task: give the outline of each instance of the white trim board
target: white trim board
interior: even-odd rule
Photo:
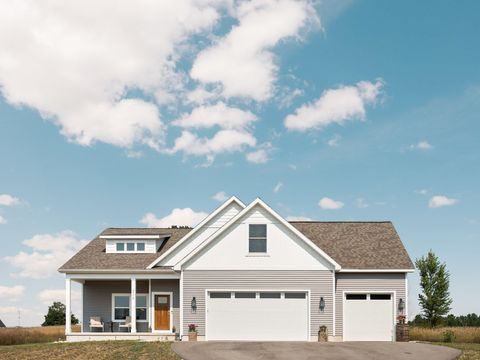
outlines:
[[[231,219],[220,229],[209,237],[181,260],[174,266],[174,270],[180,270],[184,264],[195,257],[201,250],[226,231],[257,205],[262,207],[274,217],[278,221],[302,240],[316,252],[322,256],[325,260],[334,266],[335,270],[340,270],[341,266],[297,229],[277,213],[259,198],[256,199]]]
[[[161,235],[100,235],[99,238],[106,239],[133,239],[131,240],[138,239],[156,239],[169,237],[172,235],[170,234],[163,234]]]
[[[337,272],[348,273],[412,273],[416,270],[414,269],[341,269]]]

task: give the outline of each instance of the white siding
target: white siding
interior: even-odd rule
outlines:
[[[328,270],[334,268],[326,260],[284,225],[279,222],[261,207],[255,207],[220,236],[207,246],[195,257],[185,265],[185,269],[194,270]],[[267,224],[267,253],[263,255],[257,254],[249,254],[249,226],[251,224]]]

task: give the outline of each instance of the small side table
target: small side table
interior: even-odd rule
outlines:
[[[112,321],[107,321],[109,322],[105,322],[105,325],[108,331],[109,328],[110,332],[114,333],[112,332],[114,332],[113,328],[114,330],[114,322]]]

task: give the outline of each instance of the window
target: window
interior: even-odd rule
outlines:
[[[210,298],[231,298],[231,293],[229,292],[214,292],[210,293]]]
[[[127,243],[127,251],[135,251],[135,243]]]
[[[389,294],[370,294],[370,299],[373,300],[389,300],[391,299],[391,295]]]
[[[137,251],[141,252],[145,251],[145,243],[141,242],[140,242],[138,243],[137,244]]]
[[[124,251],[124,248],[125,244],[123,243],[116,243],[116,251]]]
[[[285,299],[305,299],[306,295],[306,293],[302,292],[286,292],[285,295]]]
[[[135,241],[133,242],[116,242],[115,246],[116,252],[145,252],[146,248],[146,243],[142,241],[140,242]]]
[[[126,317],[130,315],[130,294],[113,294],[113,302],[112,321],[125,321]],[[136,299],[136,317],[137,321],[147,321],[148,315],[148,309],[147,294],[137,294]]]
[[[367,299],[367,295],[365,294],[347,294],[346,297],[347,300],[365,300]]]
[[[256,293],[254,292],[235,292],[235,298],[252,299],[256,298]]]
[[[279,299],[281,298],[281,294],[278,292],[260,292],[260,298],[263,299]]]
[[[264,224],[249,224],[249,253],[267,253],[267,226]]]

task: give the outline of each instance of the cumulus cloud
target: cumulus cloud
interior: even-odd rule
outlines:
[[[339,146],[339,143],[340,137],[341,136],[337,135],[333,137],[327,141],[327,145],[331,147],[335,147]]]
[[[427,141],[421,141],[415,144],[411,144],[409,148],[412,150],[418,149],[419,150],[429,150],[433,149],[433,146]]]
[[[178,92],[182,85],[182,76],[176,69],[176,62],[181,56],[190,36],[211,32],[212,26],[217,23],[224,5],[220,0],[207,1],[179,0],[174,2],[141,0],[119,2],[111,0],[99,2],[91,0],[66,3],[60,0],[41,2],[22,0],[11,3],[1,2],[0,7],[0,45],[2,52],[0,63],[0,90],[10,104],[29,107],[38,110],[42,117],[51,121],[60,127],[62,134],[72,141],[87,146],[99,141],[122,147],[129,147],[137,143],[149,145],[156,148],[164,141],[165,129],[156,102],[134,95],[141,92],[157,100],[159,104],[168,100],[168,95]]]
[[[274,194],[275,193],[278,193],[281,189],[283,187],[283,183],[279,182],[278,182],[273,189]]]
[[[174,226],[187,226],[194,227],[206,217],[209,215],[204,212],[196,212],[190,208],[174,208],[171,213],[162,218],[158,218],[154,213],[148,213],[144,215],[140,222],[148,227],[158,227],[162,228]]]
[[[323,197],[319,202],[318,204],[321,209],[328,210],[335,210],[343,208],[344,204],[343,202],[335,200],[332,199],[327,197]]]
[[[220,39],[212,46],[200,52],[195,60],[190,73],[192,78],[206,84],[219,83],[222,87],[222,95],[228,98],[233,96],[249,98],[259,101],[264,101],[271,97],[273,93],[278,70],[272,50],[280,41],[289,38],[299,38],[300,32],[308,24],[319,23],[318,18],[311,4],[306,1],[284,0],[252,0],[254,1],[242,2],[234,11],[234,15],[238,21],[238,25],[233,26],[230,32]]]
[[[334,89],[330,89],[323,92],[319,99],[312,103],[302,105],[291,114],[286,117],[284,123],[287,129],[297,131],[305,131],[309,129],[321,129],[333,124],[343,124],[347,121],[358,120],[364,120],[366,116],[366,105],[372,106],[376,104],[381,94],[384,83],[380,78],[377,82],[361,81],[352,86],[344,86]]]
[[[246,157],[247,161],[248,161],[255,164],[263,164],[268,162],[269,160],[268,151],[265,149],[260,149],[249,153],[247,153]]]
[[[60,302],[65,303],[66,297],[66,293],[65,289],[45,289],[38,294],[38,298],[42,303],[46,305],[50,305],[54,302]],[[80,291],[71,290],[71,301],[77,303],[80,299]]]
[[[223,191],[219,191],[221,192],[217,192],[212,198],[213,199],[220,202],[225,202],[228,198],[227,194]]]
[[[15,301],[22,297],[24,293],[25,289],[25,287],[20,285],[17,285],[12,287],[4,286],[0,286],[0,299],[6,299],[11,301]]]
[[[0,194],[0,206],[9,206],[16,205],[20,203],[20,200],[17,198],[11,195],[7,194]]]
[[[428,204],[429,208],[437,208],[447,206],[451,206],[457,204],[459,201],[457,199],[446,197],[448,196],[440,195],[435,195],[430,199]]]
[[[286,220],[289,221],[312,221],[312,219],[308,217],[304,216],[287,216]]]
[[[6,224],[7,222],[7,221],[4,217],[0,215],[0,224]]]
[[[18,273],[12,275],[37,279],[43,278],[47,278],[55,274],[59,266],[62,265],[81,248],[86,245],[88,241],[79,239],[77,234],[69,230],[64,231],[56,234],[41,234],[35,235],[31,238],[23,241],[23,244],[30,248],[32,252],[26,252],[22,251],[13,256],[8,256],[4,257],[5,261],[12,266],[21,269]]]

